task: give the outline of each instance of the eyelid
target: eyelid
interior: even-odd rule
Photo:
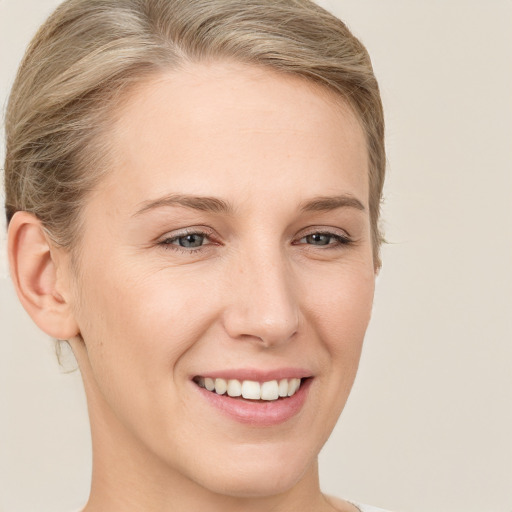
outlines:
[[[210,246],[221,245],[220,241],[216,239],[214,230],[208,227],[202,226],[192,226],[168,232],[156,239],[155,244],[164,249],[178,251],[190,254],[195,252],[208,250]],[[306,245],[311,248],[315,248],[319,247],[325,249],[338,247],[350,244],[354,242],[351,236],[344,230],[340,228],[329,226],[309,226],[298,233],[292,241],[292,245]],[[200,235],[207,239],[207,243],[195,248],[187,248],[173,242],[182,237],[186,237],[188,235]],[[323,245],[310,244],[300,241],[305,238],[315,234],[328,236],[334,238],[334,243]]]
[[[213,229],[200,226],[189,227],[180,229],[173,231],[168,232],[158,238],[156,242],[161,242],[166,240],[180,238],[188,235],[197,234],[205,236],[210,238],[214,233]]]
[[[213,245],[221,245],[215,238],[215,232],[210,228],[202,226],[193,226],[169,232],[158,238],[154,243],[165,250],[172,250],[191,254],[203,250],[203,251]],[[188,235],[199,235],[205,237],[209,242],[196,248],[188,248],[181,246],[178,244],[170,243],[182,237],[186,237]]]
[[[322,226],[309,227],[309,228],[298,235],[292,243],[292,245],[299,246],[304,250],[318,252],[341,250],[355,243],[350,235],[344,230],[337,228]],[[314,234],[328,236],[331,240],[326,244],[320,244],[308,243],[305,239]]]
[[[301,230],[295,239],[301,239],[310,235],[315,234],[321,234],[341,237],[349,240],[352,238],[348,232],[343,229],[330,226],[311,226]]]

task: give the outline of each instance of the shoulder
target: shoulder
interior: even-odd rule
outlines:
[[[351,510],[358,510],[361,512],[392,512],[380,508],[368,505],[358,503],[353,501],[347,500],[346,501],[336,497],[332,496],[324,496],[330,504],[336,508],[343,511],[350,509]]]

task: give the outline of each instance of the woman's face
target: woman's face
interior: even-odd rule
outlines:
[[[284,491],[316,471],[316,457],[343,408],[355,376],[364,335],[370,317],[374,288],[374,273],[368,205],[368,165],[364,135],[353,113],[327,91],[300,79],[242,65],[217,63],[210,65],[192,65],[181,71],[164,75],[134,90],[119,114],[108,141],[112,144],[112,169],[88,200],[73,310],[86,347],[78,356],[88,395],[93,433],[98,464],[111,451],[121,469],[132,464],[149,477],[168,471],[187,485],[197,484],[212,491],[241,496],[254,496]]]

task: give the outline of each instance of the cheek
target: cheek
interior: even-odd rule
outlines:
[[[212,294],[200,293],[204,288],[204,283],[190,275],[177,276],[169,271],[145,272],[139,268],[128,268],[121,266],[109,266],[109,271],[104,267],[95,269],[85,276],[81,288],[82,305],[79,316],[79,325],[88,350],[88,357],[97,380],[108,386],[114,386],[116,380],[123,385],[143,381],[149,386],[155,384],[162,375],[169,375],[178,361],[202,335],[208,328],[216,314],[216,298]]]
[[[371,315],[374,293],[375,276],[371,267],[367,265],[361,269],[355,269],[351,266],[335,269],[331,272],[325,274],[320,280],[317,275],[306,284],[309,313],[313,316],[315,325],[320,332],[322,338],[332,354],[343,353],[362,344],[365,332]]]
[[[324,353],[322,378],[325,385],[323,394],[319,399],[326,406],[322,409],[326,412],[325,424],[329,433],[342,410],[352,387],[358,368],[364,338],[371,315],[373,300],[375,278],[372,265],[357,267],[351,265],[337,270],[320,281],[315,279],[315,286],[309,286],[310,325],[314,326],[317,337],[322,341],[320,350]]]
[[[112,417],[109,411],[116,413],[112,424],[119,422],[135,432],[140,439],[147,439],[147,432],[152,432],[155,438],[164,439],[179,426],[178,418],[169,418],[168,411],[180,410],[185,414],[187,406],[177,388],[181,389],[183,365],[179,365],[211,324],[211,320],[215,315],[215,298],[208,294],[196,292],[200,284],[189,279],[177,279],[168,272],[145,273],[135,269],[118,266],[115,270],[109,266],[87,276],[82,285],[82,297],[83,307],[79,323],[87,350],[87,361],[81,367],[82,373],[90,385],[96,403],[103,404],[99,410],[108,417]],[[94,285],[101,282],[101,287]]]

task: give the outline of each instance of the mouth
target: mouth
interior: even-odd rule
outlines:
[[[207,404],[217,410],[221,415],[237,422],[255,427],[270,427],[285,423],[299,416],[306,402],[314,377],[303,371],[299,372],[286,370],[273,372],[269,375],[264,372],[244,371],[238,371],[221,374],[196,375],[191,382]],[[301,377],[298,373],[305,375]]]
[[[192,379],[197,386],[217,395],[226,395],[232,398],[252,401],[269,402],[279,401],[293,397],[299,390],[304,381],[309,380],[306,378],[284,378],[279,380],[275,379],[262,382],[251,380],[225,379],[218,377],[209,377],[197,376]]]
[[[275,426],[290,421],[294,418],[299,416],[308,400],[309,391],[315,378],[310,370],[303,368],[283,368],[269,370],[246,368],[214,371],[202,374],[197,374],[191,379],[191,383],[203,398],[204,402],[217,411],[221,416],[252,427],[266,427]]]

